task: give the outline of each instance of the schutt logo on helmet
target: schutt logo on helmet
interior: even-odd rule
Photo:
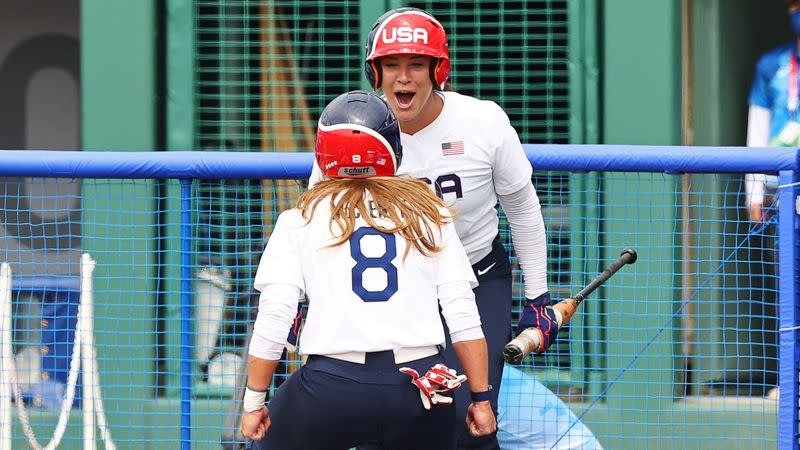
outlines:
[[[340,167],[339,172],[339,177],[351,177],[372,176],[376,176],[376,170],[372,167]]]

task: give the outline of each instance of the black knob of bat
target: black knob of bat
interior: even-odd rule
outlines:
[[[627,261],[627,264],[633,264],[637,259],[637,252],[632,248],[626,248],[621,252],[620,256],[627,254],[629,255],[629,261]]]
[[[510,343],[505,346],[503,353],[503,357],[505,362],[511,364],[519,364],[523,361],[524,356],[520,348]]]

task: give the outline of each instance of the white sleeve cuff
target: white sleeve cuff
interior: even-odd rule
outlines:
[[[745,175],[745,198],[746,206],[763,205],[764,203],[765,194],[766,176],[763,174],[752,173]]]
[[[771,114],[770,110],[759,106],[751,105],[748,112],[747,135],[747,147],[768,147],[770,130]],[[763,205],[764,199],[766,176],[762,174],[745,174],[745,200],[746,206]]]
[[[539,199],[532,184],[528,183],[520,190],[511,194],[497,196],[508,219],[511,228],[513,245],[523,273],[525,296],[529,298],[535,298],[548,291],[547,278],[547,263],[546,232]]]
[[[455,343],[460,341],[473,340],[484,338],[484,335],[481,326],[475,326],[456,332],[450,332],[451,342]]]
[[[748,112],[747,135],[747,147],[769,147],[770,124],[771,120],[771,113],[769,109],[763,107],[751,105]]]

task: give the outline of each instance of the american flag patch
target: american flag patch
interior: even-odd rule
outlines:
[[[442,151],[442,155],[444,156],[459,155],[464,154],[464,141],[455,141],[453,142],[441,143]]]

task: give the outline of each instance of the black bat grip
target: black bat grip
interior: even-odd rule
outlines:
[[[577,306],[589,295],[612,276],[622,267],[627,264],[633,264],[637,259],[637,254],[635,250],[631,248],[625,248],[622,252],[619,258],[616,260],[605,269],[576,295],[572,297],[576,302]]]

